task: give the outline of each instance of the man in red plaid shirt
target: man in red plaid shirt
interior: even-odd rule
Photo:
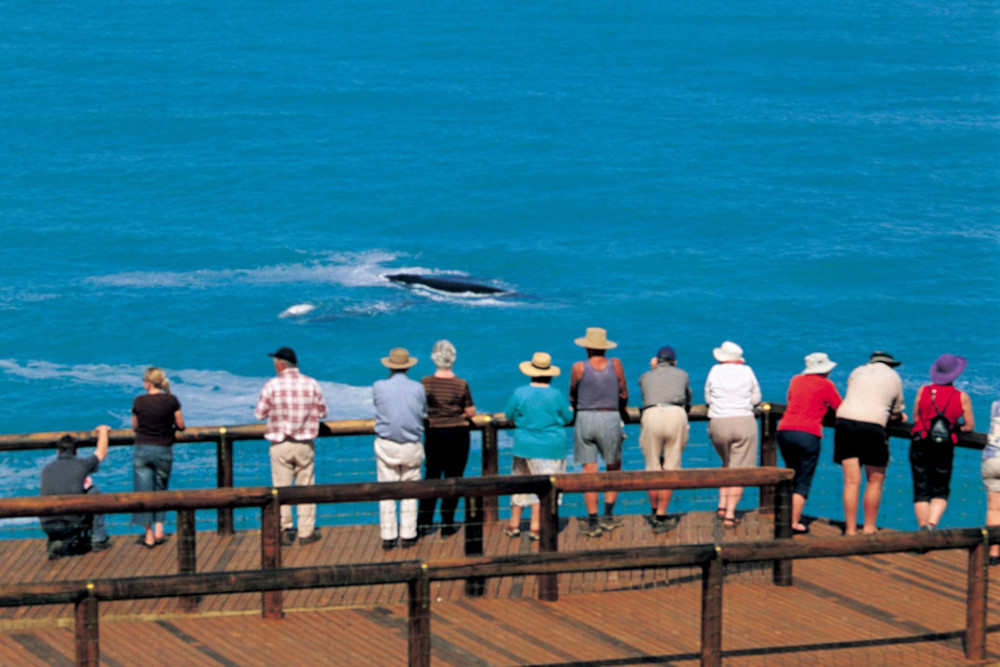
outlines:
[[[254,411],[257,419],[269,419],[264,437],[271,442],[270,451],[272,483],[277,487],[296,485],[313,485],[315,476],[314,463],[314,442],[319,430],[319,420],[327,416],[327,409],[321,389],[316,380],[299,372],[296,354],[291,348],[283,347],[271,355],[277,376],[265,383]],[[299,528],[299,545],[306,545],[321,540],[320,531],[315,529],[315,504],[299,504],[297,509]],[[293,523],[291,505],[281,505],[280,512],[282,546],[289,546],[295,542],[296,532]]]

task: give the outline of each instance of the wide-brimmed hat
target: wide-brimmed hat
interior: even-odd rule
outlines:
[[[597,327],[587,327],[585,337],[575,339],[574,344],[588,349],[603,350],[613,349],[617,347],[617,343],[607,339],[607,333],[605,329]]]
[[[391,350],[389,356],[381,358],[381,363],[388,368],[394,370],[404,370],[412,367],[418,362],[417,358],[410,356],[407,349],[399,347]]]
[[[721,345],[713,350],[713,356],[719,363],[732,362],[740,362],[744,361],[743,354],[743,349],[738,345],[731,341],[724,341]]]
[[[825,374],[830,372],[837,364],[829,359],[828,354],[821,352],[816,352],[808,355],[804,358],[805,368],[801,374]]]
[[[519,363],[519,368],[522,373],[530,377],[555,377],[560,375],[561,371],[559,367],[552,364],[550,354],[543,352],[535,352],[530,361],[524,361]]]
[[[874,351],[870,356],[869,363],[881,362],[891,367],[898,367],[902,362],[895,360],[892,355],[883,351]]]
[[[939,356],[937,360],[933,363],[930,369],[930,376],[933,383],[943,385],[950,384],[964,371],[967,366],[967,358],[947,353]]]
[[[281,347],[276,352],[267,354],[268,356],[288,362],[294,365],[297,365],[297,359],[296,354],[292,348],[288,347]]]

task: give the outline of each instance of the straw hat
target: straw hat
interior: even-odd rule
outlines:
[[[967,358],[946,353],[938,357],[930,369],[930,376],[933,383],[941,385],[951,384],[967,367]]]
[[[803,375],[810,374],[825,374],[830,372],[837,364],[829,359],[827,354],[822,352],[816,352],[806,356],[804,359],[806,368],[802,372]]]
[[[552,365],[551,357],[548,353],[542,352],[535,352],[532,357],[531,361],[524,361],[519,363],[519,368],[522,373],[530,377],[555,377],[560,375],[561,371],[559,367]]]
[[[745,361],[743,357],[743,349],[735,343],[730,341],[724,341],[721,345],[713,350],[713,355],[716,360],[721,363],[730,362],[741,362]]]
[[[417,358],[410,356],[408,350],[400,347],[401,348],[393,348],[390,352],[389,357],[381,357],[381,363],[388,368],[394,370],[404,370],[412,367],[418,362]]]
[[[605,329],[597,327],[587,327],[585,337],[575,339],[574,344],[588,349],[605,350],[613,349],[617,347],[617,343],[607,339],[607,333]]]

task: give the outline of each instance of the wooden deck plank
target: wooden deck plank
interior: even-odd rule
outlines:
[[[953,550],[918,555],[896,554],[796,561],[794,587],[773,587],[768,566],[729,569],[724,590],[723,643],[727,665],[961,664],[967,558],[963,551]],[[561,576],[561,599],[553,604],[536,601],[535,576],[488,580],[484,598],[465,599],[463,581],[432,583],[432,648],[435,665],[610,664],[697,664],[700,597],[698,567]],[[101,604],[101,643],[103,664],[167,664],[235,664],[314,663],[334,655],[341,664],[405,664],[406,649],[405,585],[288,592],[285,621],[264,621],[259,614],[260,594],[220,595],[205,598],[194,614],[181,614],[176,599]],[[42,581],[140,573],[165,574],[176,572],[176,541],[150,551],[121,536],[109,551],[50,562],[44,558],[44,540],[0,541],[0,560],[6,559],[8,580]],[[321,542],[284,548],[283,564],[290,567],[351,562],[383,562],[417,558],[461,557],[463,533],[444,539],[436,532],[409,550],[382,551],[376,525],[324,527]],[[0,664],[73,664],[72,606],[54,605],[0,613]],[[770,536],[770,522],[751,514],[738,529],[725,531],[710,514],[686,514],[676,531],[653,537],[641,516],[629,516],[622,527],[597,541],[580,535],[574,519],[560,533],[560,549],[626,548],[651,544],[741,540]],[[206,531],[198,534],[199,571],[254,569],[259,565],[259,531],[246,531],[225,538]],[[504,537],[501,523],[485,527],[484,543],[488,554],[537,552],[537,542]],[[988,621],[1000,625],[1000,587],[994,586],[988,600]],[[814,521],[812,537],[840,534],[830,522]],[[987,638],[992,660],[1000,659],[1000,628]],[[148,658],[148,646],[156,646],[155,658]],[[144,615],[166,616],[150,622]]]

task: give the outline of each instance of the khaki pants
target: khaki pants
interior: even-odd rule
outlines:
[[[314,460],[315,456],[313,441],[299,441],[287,440],[280,443],[273,443],[270,448],[272,483],[276,487],[298,486],[306,486],[314,484],[315,478]],[[315,504],[299,504],[297,508],[298,520],[298,533],[300,538],[309,537],[314,532],[315,520]],[[292,507],[288,505],[282,505],[280,509],[281,530],[293,528]]]

